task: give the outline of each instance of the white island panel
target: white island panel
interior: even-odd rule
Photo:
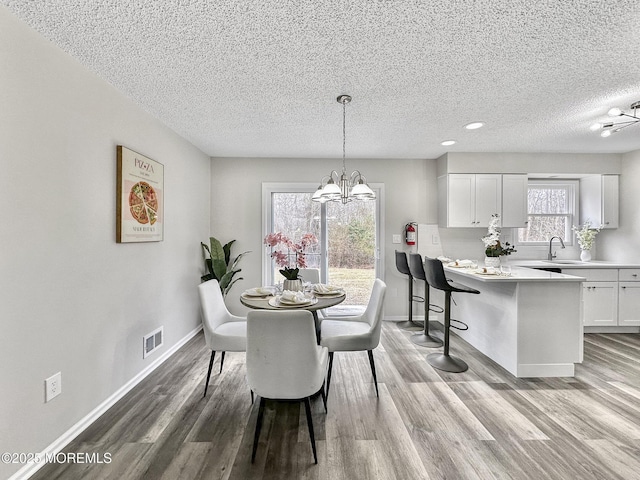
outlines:
[[[453,293],[456,304],[452,306],[452,318],[461,320],[469,325],[469,330],[455,332],[461,337],[480,351],[517,377],[545,377],[574,376],[575,364],[582,362],[583,348],[583,331],[581,317],[582,278],[548,272],[541,272],[515,267],[513,277],[482,276],[457,269],[447,268],[447,276],[453,280],[467,285],[480,291],[479,295]]]

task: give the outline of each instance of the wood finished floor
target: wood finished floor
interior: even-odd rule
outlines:
[[[223,373],[218,375],[219,359],[215,363],[207,398],[202,397],[209,355],[200,333],[69,445],[65,452],[111,453],[111,464],[48,464],[31,478],[38,480],[71,479],[350,479],[640,479],[640,334],[586,334],[584,363],[578,366],[575,378],[555,379],[516,379],[459,338],[452,336],[452,353],[469,362],[470,370],[459,375],[436,371],[425,362],[426,354],[437,350],[415,346],[408,338],[412,334],[384,321],[381,345],[374,351],[381,395],[376,399],[366,352],[336,353],[327,415],[319,398],[312,403],[319,464],[314,466],[303,405],[295,403],[268,403],[255,465],[250,459],[258,402],[252,405],[245,377],[244,354],[227,353]]]

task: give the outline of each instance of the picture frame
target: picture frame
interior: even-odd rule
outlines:
[[[158,162],[121,145],[117,145],[116,239],[116,243],[130,243],[155,242],[163,240],[164,221],[164,166]]]

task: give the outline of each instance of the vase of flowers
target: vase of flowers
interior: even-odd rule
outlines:
[[[501,233],[500,220],[500,214],[497,213],[492,215],[488,228],[488,234],[482,237],[485,248],[485,265],[492,267],[500,267],[500,257],[509,255],[517,251],[509,242],[501,243],[500,238]]]
[[[274,260],[277,266],[281,267],[279,271],[285,278],[283,285],[283,290],[299,291],[303,290],[302,280],[299,275],[299,268],[307,268],[306,257],[306,250],[312,245],[317,244],[317,237],[311,233],[307,233],[302,236],[299,242],[295,242],[285,235],[280,232],[268,234],[264,239],[264,244],[271,248],[270,255]]]
[[[593,227],[589,219],[581,226],[572,226],[572,230],[575,234],[579,245],[581,249],[580,259],[584,262],[588,262],[591,261],[591,253],[590,251],[594,244],[597,235],[603,227],[603,224],[598,227]]]

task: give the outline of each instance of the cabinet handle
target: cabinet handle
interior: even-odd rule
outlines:
[[[626,286],[623,286],[620,288],[625,289],[626,289]]]
[[[609,225],[611,223],[609,222],[605,222],[605,225]]]
[[[633,277],[637,277],[639,275],[635,274],[630,275]]]

